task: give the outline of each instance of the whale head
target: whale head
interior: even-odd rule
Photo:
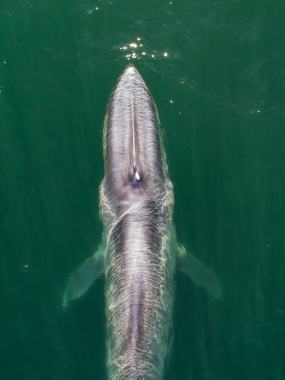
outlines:
[[[164,152],[161,143],[161,138],[159,135],[159,121],[155,104],[146,85],[141,76],[133,65],[128,65],[120,77],[108,103],[104,126],[104,143],[105,175],[105,184],[112,196],[114,196],[118,199],[126,198],[126,194],[132,198],[139,198],[159,188],[161,182],[165,180],[167,168],[164,159]]]

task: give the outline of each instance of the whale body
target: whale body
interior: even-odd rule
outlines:
[[[94,256],[87,259],[68,281],[63,299],[65,308],[71,300],[81,296],[102,272],[105,276],[106,314],[107,326],[107,361],[108,379],[113,380],[157,380],[163,378],[165,361],[170,352],[171,338],[172,313],[174,298],[174,273],[176,269],[181,269],[191,277],[194,282],[205,287],[213,296],[220,296],[220,289],[215,274],[177,243],[175,229],[172,219],[174,199],[173,186],[169,178],[166,157],[161,136],[159,119],[155,104],[145,83],[134,66],[129,65],[120,77],[108,103],[104,124],[103,141],[105,175],[100,187],[100,214],[104,227],[102,242]]]

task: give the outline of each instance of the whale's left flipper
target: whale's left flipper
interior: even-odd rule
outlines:
[[[206,287],[207,292],[213,296],[213,297],[218,298],[221,296],[221,290],[216,276],[214,272],[210,269],[205,267],[198,259],[188,252],[187,253],[184,246],[178,244],[178,269],[185,273],[189,275],[193,282],[200,286]]]
[[[103,240],[97,251],[93,256],[89,257],[77,271],[69,277],[67,284],[63,297],[63,307],[67,307],[70,302],[71,301],[78,298],[84,294],[89,288],[99,275],[103,273],[104,267],[104,260],[106,248],[106,239],[103,233]]]

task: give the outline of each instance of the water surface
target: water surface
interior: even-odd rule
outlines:
[[[218,276],[222,292],[221,299],[213,299],[181,273],[176,274],[176,299],[174,311],[173,348],[165,375],[166,380],[285,379],[285,323],[285,159],[285,53],[284,26],[285,6],[263,1],[145,1],[2,0],[0,62],[0,282],[0,337],[0,379],[63,379],[106,379],[104,277],[100,277],[83,297],[64,312],[61,305],[66,280],[96,249],[101,240],[102,225],[99,219],[98,187],[103,177],[102,128],[107,101],[117,79],[127,64],[132,62],[144,78],[156,102],[162,125],[169,169],[175,192],[175,222],[179,241]]]

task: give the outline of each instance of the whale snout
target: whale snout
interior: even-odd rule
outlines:
[[[108,104],[105,122],[104,147],[105,159],[105,177],[109,184],[109,189],[122,189],[127,186],[134,190],[143,188],[146,191],[153,188],[159,179],[163,177],[161,157],[161,150],[158,133],[158,127],[159,123],[155,105],[148,89],[142,78],[134,66],[129,64],[119,79]]]

